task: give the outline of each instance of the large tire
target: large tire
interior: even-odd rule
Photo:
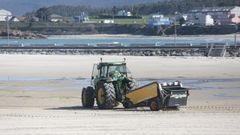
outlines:
[[[159,98],[155,98],[157,99],[152,99],[154,100],[150,101],[149,106],[152,112],[153,111],[159,111],[161,108],[162,107],[161,102]]]
[[[94,89],[91,87],[86,87],[88,88],[83,88],[82,91],[82,104],[84,108],[93,108],[94,104]]]
[[[97,91],[96,96],[97,104],[99,109],[111,109],[115,107],[116,106],[117,106],[116,96],[115,89],[112,83],[99,83],[97,87]]]

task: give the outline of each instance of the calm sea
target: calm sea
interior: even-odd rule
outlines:
[[[60,46],[66,44],[86,44],[93,45],[103,43],[112,43],[116,42],[121,43],[124,45],[128,45],[136,43],[147,44],[154,44],[161,45],[174,43],[175,40],[177,42],[175,43],[183,44],[183,43],[195,45],[203,44],[208,43],[226,43],[230,45],[234,43],[234,35],[217,35],[197,36],[183,36],[179,37],[178,35],[174,41],[174,36],[167,37],[147,36],[95,36],[89,36],[89,37],[85,35],[83,36],[77,35],[79,36],[51,36],[46,39],[9,39],[9,41],[7,39],[1,38],[0,39],[0,44],[6,44],[9,42],[9,44],[16,44],[31,45],[42,44],[40,45],[49,44],[54,44],[58,46],[59,45]],[[237,42],[240,42],[240,41],[237,37]]]

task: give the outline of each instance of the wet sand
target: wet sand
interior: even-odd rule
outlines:
[[[24,134],[117,134],[190,134],[188,135],[197,134],[233,134],[238,135],[240,131],[240,58],[216,58],[194,57],[127,57],[127,63],[133,75],[141,83],[146,83],[156,79],[161,82],[174,80],[176,79],[182,81],[185,87],[191,88],[188,102],[188,106],[179,108],[179,110],[170,110],[154,112],[149,111],[148,107],[143,107],[126,110],[120,105],[116,108],[112,110],[99,110],[96,108],[89,110],[81,108],[81,88],[89,84],[89,77],[92,68],[92,64],[99,61],[99,57],[103,57],[104,60],[122,60],[122,56],[72,56],[16,55],[0,55],[0,62],[0,135],[13,134],[19,135]]]
[[[24,78],[40,77],[53,78],[90,78],[92,70],[93,64],[100,62],[100,58],[102,57],[104,61],[123,61],[124,57],[127,59],[127,63],[130,70],[134,78],[149,78],[153,79],[168,78],[208,78],[206,79],[215,78],[240,78],[240,58],[221,58],[199,57],[157,57],[125,56],[113,56],[85,55],[19,55],[0,55],[0,77],[9,79],[17,77]]]

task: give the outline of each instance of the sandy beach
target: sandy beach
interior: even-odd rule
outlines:
[[[240,58],[222,58],[200,57],[153,57],[131,56],[110,56],[88,55],[85,56],[81,55],[39,55],[0,55],[0,60],[1,64],[0,69],[0,77],[7,77],[11,79],[13,77],[40,77],[63,78],[90,78],[92,70],[93,64],[100,62],[100,58],[103,58],[103,61],[123,61],[124,58],[126,58],[129,70],[130,70],[134,78],[151,78],[155,79],[164,78],[219,78],[240,78]]]
[[[68,55],[0,55],[0,135],[43,134],[62,134],[67,135],[74,134],[125,134],[190,134],[217,134],[232,134],[236,135],[240,134],[240,58],[221,58],[199,57],[150,57],[126,56],[128,66],[133,77],[137,79],[140,84],[156,80],[161,82],[175,80],[179,80],[183,82],[184,86],[190,88],[190,94],[188,102],[188,106],[179,108],[179,110],[171,110],[152,112],[147,107],[143,107],[126,110],[120,105],[116,108],[112,110],[99,110],[96,108],[88,110],[81,107],[81,88],[88,85],[92,69],[92,65],[100,61],[100,56],[105,61],[122,61],[125,56],[104,56],[92,55],[90,56]]]

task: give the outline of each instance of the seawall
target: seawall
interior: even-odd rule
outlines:
[[[58,55],[122,55],[143,56],[209,56],[224,57],[222,56],[229,57],[240,57],[240,46],[216,46],[212,45],[210,46],[148,46],[150,47],[142,46],[136,46],[130,47],[132,46],[124,47],[120,46],[118,47],[108,46],[103,47],[89,46],[79,46],[74,47],[68,46],[70,47],[64,46],[25,46],[24,47],[18,46],[4,46],[0,47],[0,54],[34,54],[53,55],[57,54]]]

